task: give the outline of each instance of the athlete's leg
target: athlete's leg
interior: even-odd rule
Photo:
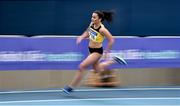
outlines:
[[[101,54],[97,53],[93,53],[91,54],[79,65],[79,69],[76,73],[75,77],[74,78],[70,84],[69,86],[74,87],[76,87],[80,82],[82,78],[83,74],[83,73],[87,68],[89,66],[97,62],[97,60],[98,62],[101,57]]]
[[[107,67],[115,63],[124,64],[122,65],[127,65],[127,63],[124,59],[120,57],[115,56],[113,57],[111,58],[113,59],[109,59],[105,61],[101,62],[97,62],[93,64],[93,67],[96,72],[101,72],[107,69]]]
[[[76,73],[74,78],[70,84],[70,85],[67,86],[62,89],[63,91],[64,92],[68,94],[73,91],[73,87],[75,87],[79,84],[83,77],[83,73],[87,68],[89,66],[97,62],[101,58],[101,54],[97,53],[93,53],[91,54],[79,65],[79,69]]]
[[[117,62],[113,60],[106,60],[108,61],[104,61],[100,63],[99,62],[99,67],[101,67],[101,69],[103,72],[106,68],[107,70],[107,67]]]
[[[97,73],[102,71],[103,69],[103,68],[99,66],[99,61],[96,62],[92,65],[94,70],[92,71],[95,71]]]
[[[102,62],[97,62],[93,64],[93,68],[95,72],[101,72],[107,69],[108,65],[109,67],[110,65],[115,63],[115,61],[113,60],[110,60]]]
[[[89,66],[97,62],[101,58],[101,54],[95,53],[90,54],[79,66],[79,69],[76,73],[75,77],[74,78],[70,84],[71,85],[69,85],[62,89],[65,93],[69,94],[71,91],[72,93],[73,87],[75,87],[79,84],[82,79],[83,75],[83,73],[87,68]]]

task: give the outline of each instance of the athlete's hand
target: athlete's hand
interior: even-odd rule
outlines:
[[[76,44],[80,44],[82,40],[82,37],[81,36],[77,38],[76,43]]]
[[[79,36],[76,40],[76,43],[77,45],[81,43],[82,39],[81,35],[80,38]]]

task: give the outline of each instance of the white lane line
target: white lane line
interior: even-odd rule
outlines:
[[[171,97],[163,98],[165,97],[162,97],[158,98],[98,98],[84,99],[60,99],[46,100],[30,100],[16,101],[4,101],[0,102],[0,104],[13,103],[33,103],[48,102],[63,102],[78,101],[102,101],[107,100],[105,101],[110,100],[178,100],[179,102],[180,98],[178,97]]]
[[[106,88],[108,89],[75,89],[75,91],[82,92],[87,92],[102,91],[127,91],[125,90],[130,91],[139,91],[154,90],[180,90],[180,88],[126,88],[112,89]],[[33,91],[29,90],[30,91],[26,90],[28,91],[24,90],[26,91],[4,91],[0,92],[0,94],[5,94],[20,93],[40,93],[55,92],[62,92],[62,90],[33,90],[35,91],[31,90]]]

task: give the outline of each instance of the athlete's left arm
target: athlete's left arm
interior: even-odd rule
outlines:
[[[108,53],[110,51],[114,42],[114,39],[111,33],[104,27],[103,26],[100,30],[100,34],[101,32],[108,40],[108,44],[106,50]]]

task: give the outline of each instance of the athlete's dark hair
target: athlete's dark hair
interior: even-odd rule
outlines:
[[[112,22],[113,20],[113,16],[114,12],[112,11],[104,11],[96,10],[92,13],[96,13],[98,16],[98,17],[102,19],[101,21],[103,22],[105,20],[108,22]]]

